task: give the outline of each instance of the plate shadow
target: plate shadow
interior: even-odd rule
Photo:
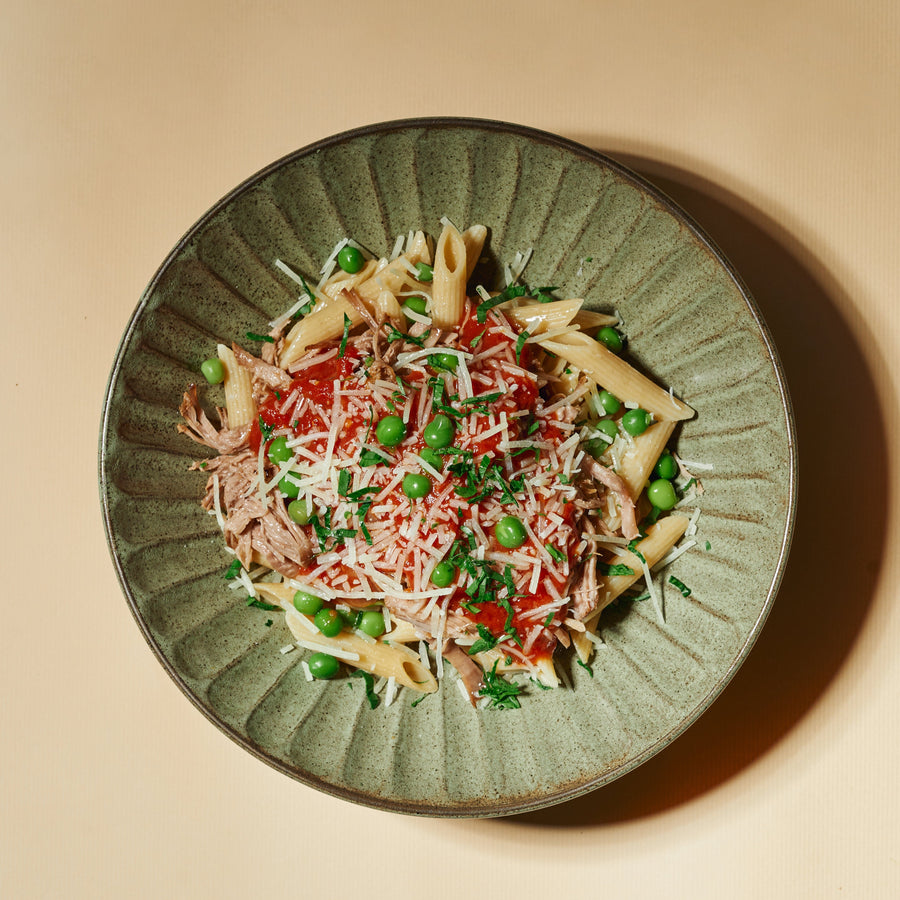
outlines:
[[[782,584],[765,628],[742,668],[707,712],[667,748],[629,774],[595,792],[554,807],[501,820],[521,825],[581,828],[627,822],[663,813],[712,791],[764,756],[804,718],[837,678],[862,629],[874,598],[886,550],[888,452],[883,403],[896,403],[896,397],[880,398],[872,373],[879,364],[863,324],[848,325],[849,298],[832,277],[786,230],[738,197],[702,177],[643,156],[609,152],[612,157],[659,188],[694,219],[733,264],[754,297],[768,325],[783,362],[796,417],[800,465],[798,508],[792,547]],[[853,541],[839,540],[843,523],[852,523]],[[597,140],[571,136],[591,147]]]

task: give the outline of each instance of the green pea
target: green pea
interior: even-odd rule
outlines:
[[[598,395],[598,399],[601,407],[607,415],[613,415],[619,412],[621,405],[620,400],[607,390],[601,390]]]
[[[220,359],[216,358],[211,358],[204,361],[200,367],[201,372],[209,384],[219,384],[224,380],[225,374],[224,368]]]
[[[587,453],[595,459],[598,459],[603,456],[610,444],[611,443],[601,438],[595,438],[585,441],[584,448]]]
[[[317,679],[327,680],[333,678],[337,673],[339,669],[339,662],[335,657],[325,653],[314,653],[309,659],[307,663],[311,674]]]
[[[432,367],[450,371],[455,371],[458,365],[458,358],[455,354],[440,352],[429,355],[429,360]]]
[[[323,600],[318,596],[302,590],[295,591],[293,599],[293,604],[296,610],[305,615],[311,615],[315,616],[323,607]]]
[[[441,588],[449,586],[455,579],[457,575],[457,567],[445,560],[438,563],[433,570],[430,577],[431,582],[437,587]]]
[[[363,255],[359,249],[350,245],[346,245],[339,251],[337,259],[338,264],[342,270],[350,274],[354,274],[360,271],[364,263],[364,259]]]
[[[672,479],[678,474],[678,468],[676,460],[667,449],[659,458],[655,467],[655,474],[664,479]]]
[[[303,525],[309,524],[313,516],[312,505],[305,499],[300,500],[292,500],[288,505],[287,512],[292,521],[298,524]]]
[[[291,459],[293,455],[292,451],[287,445],[287,438],[284,436],[278,436],[272,440],[267,451],[269,459],[275,464],[279,465]]]
[[[377,610],[367,610],[362,613],[357,627],[364,633],[372,637],[378,637],[385,633],[385,622],[383,614]]]
[[[601,328],[597,335],[597,340],[609,349],[612,353],[619,353],[622,349],[622,340],[621,335],[613,328],[608,326]]]
[[[629,409],[622,417],[622,426],[627,433],[633,436],[637,436],[643,433],[649,427],[651,419],[650,414],[644,409],[639,407],[635,409]]]
[[[619,433],[617,423],[612,419],[600,419],[595,425],[596,429],[608,437],[610,441],[605,441],[601,438],[595,439],[602,442],[604,449],[609,446],[611,442],[615,440]]]
[[[427,316],[427,302],[425,298],[420,296],[413,296],[408,298],[401,308],[404,313],[411,312],[421,316]],[[407,318],[412,318],[407,315]]]
[[[417,277],[420,282],[431,282],[433,278],[433,268],[429,265],[422,262],[416,263]]]
[[[669,510],[673,508],[677,501],[677,496],[671,481],[661,478],[652,482],[647,489],[647,497],[655,508],[662,510]]]
[[[435,449],[444,449],[452,444],[455,436],[455,426],[452,420],[447,416],[443,414],[438,414],[426,425],[423,434],[424,440],[428,447]]]
[[[514,516],[509,515],[500,519],[495,526],[494,532],[497,540],[500,545],[506,548],[515,549],[519,547],[525,542],[527,535],[526,529],[521,520]]]
[[[398,445],[402,442],[406,435],[406,426],[402,418],[396,415],[387,415],[380,420],[377,425],[375,431],[377,440],[383,445],[389,447],[393,447]]]
[[[434,469],[438,471],[442,471],[444,466],[444,459],[437,451],[425,446],[420,452],[419,455],[422,459],[425,462]]]
[[[414,473],[409,473],[404,478],[402,482],[402,489],[405,495],[411,499],[416,499],[425,497],[430,493],[432,486],[431,480],[427,475]]]
[[[330,608],[322,608],[314,615],[314,623],[320,632],[329,637],[334,637],[340,633],[343,627],[343,621],[337,610]]]
[[[294,472],[289,472],[278,481],[278,486],[283,495],[290,499],[296,499],[300,491],[300,486],[299,482],[302,476],[298,473]]]

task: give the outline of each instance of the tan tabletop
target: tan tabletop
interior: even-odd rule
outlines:
[[[0,71],[4,357],[4,612],[0,661],[0,897],[366,897],[410,896],[755,898],[900,897],[900,538],[897,391],[900,384],[900,7],[894,2],[597,2],[317,3],[162,0],[146,4],[12,0],[3,4]],[[357,807],[293,782],[239,749],[191,706],[152,655],[128,611],[108,555],[98,501],[96,458],[101,400],[118,341],[146,283],[175,242],[213,202],[262,166],[319,138],[365,123],[437,113],[500,119],[548,129],[606,152],[654,180],[691,212],[729,254],[760,301],[786,365],[799,421],[802,491],[794,554],[773,614],[751,658],[709,713],[653,761],[597,793],[545,812],[496,822],[419,820]]]

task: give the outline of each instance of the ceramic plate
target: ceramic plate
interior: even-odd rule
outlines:
[[[124,335],[110,376],[101,433],[100,484],[109,545],[125,595],[152,650],[193,703],[240,745],[291,777],[343,798],[389,810],[437,816],[500,816],[557,803],[601,786],[639,765],[674,739],[709,706],[741,664],[763,625],[785,565],[794,513],[796,463],[793,426],[783,373],[761,315],[731,267],[692,222],[658,191],[613,161],[587,148],[546,133],[489,121],[426,119],[374,125],[324,140],[282,159],[246,181],[211,209],[179,242],[147,287]],[[272,265],[277,257],[313,277],[339,238],[350,236],[379,255],[388,255],[396,235],[416,227],[437,235],[442,215],[461,225],[487,224],[492,260],[503,262],[532,247],[528,282],[560,286],[560,295],[584,297],[591,308],[620,311],[629,341],[628,358],[688,401],[698,413],[677,436],[679,453],[704,464],[698,546],[675,561],[670,572],[691,589],[690,597],[664,583],[665,622],[649,602],[609,608],[600,631],[607,648],[596,654],[592,677],[569,659],[561,662],[573,687],[527,691],[520,710],[473,710],[451,683],[415,707],[403,692],[391,706],[370,710],[358,682],[306,682],[296,653],[279,652],[292,639],[279,615],[273,623],[230,590],[222,575],[229,562],[215,522],[199,505],[205,478],[187,469],[198,448],[175,429],[180,396],[217,344],[256,330],[296,301],[296,287]]]

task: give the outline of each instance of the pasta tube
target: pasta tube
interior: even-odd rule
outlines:
[[[541,342],[544,348],[577,366],[599,385],[623,400],[634,401],[660,420],[683,420],[693,417],[693,409],[647,378],[599,342],[584,334],[572,333]]]
[[[219,358],[223,366],[225,375],[223,384],[225,395],[229,426],[235,428],[252,423],[256,418],[256,404],[253,398],[251,376],[248,370],[239,365],[231,348],[219,343],[217,349]]]
[[[430,670],[424,666],[418,654],[402,644],[378,640],[367,641],[347,629],[334,637],[327,637],[316,628],[311,617],[297,612],[291,604],[295,590],[285,583],[268,583],[258,582],[255,586],[258,592],[277,602],[285,612],[285,619],[292,634],[301,646],[322,647],[322,652],[329,652],[349,665],[386,678],[393,677],[397,684],[425,693],[431,693],[437,690],[437,682]]]
[[[625,565],[632,570],[632,574],[598,576],[598,601],[594,612],[584,620],[586,632],[574,634],[572,640],[580,658],[586,663],[594,647],[586,633],[594,633],[601,611],[642,577],[643,569],[640,559],[633,553],[628,552],[615,557],[615,563]],[[646,537],[637,544],[636,549],[642,554],[649,569],[665,556],[683,536],[690,520],[683,515],[670,515],[658,521],[647,529]]]
[[[437,244],[433,274],[432,297],[432,318],[435,325],[441,328],[451,328],[460,322],[464,308],[466,288],[466,249],[462,237],[454,226],[448,224],[442,232]]]

